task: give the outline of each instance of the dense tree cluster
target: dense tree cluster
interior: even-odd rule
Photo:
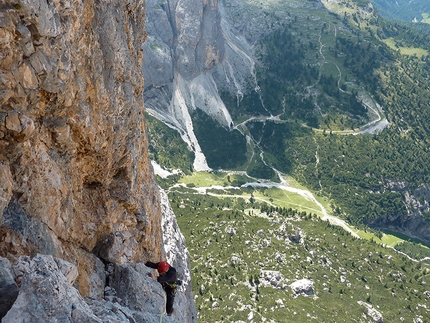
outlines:
[[[180,169],[187,174],[193,171],[194,153],[188,148],[186,143],[181,138],[179,134],[174,130],[166,126],[160,121],[146,113],[149,144],[149,152],[150,158],[166,169]]]
[[[247,156],[246,139],[236,130],[229,130],[221,126],[209,116],[197,108],[192,115],[195,134],[198,139],[201,148],[206,157],[209,167],[216,169],[229,169],[237,167],[245,163]]]

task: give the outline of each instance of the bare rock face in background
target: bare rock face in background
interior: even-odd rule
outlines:
[[[148,258],[157,259],[163,256],[160,196],[149,160],[143,110],[142,44],[145,39],[144,21],[145,17],[144,1],[9,0],[0,2],[0,255],[11,260],[20,255],[51,254],[77,265],[79,273],[75,284],[84,296],[99,297],[103,296],[104,262],[124,263],[141,261]]]

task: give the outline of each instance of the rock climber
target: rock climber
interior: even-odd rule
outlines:
[[[166,293],[166,312],[168,316],[171,316],[173,312],[173,305],[176,291],[177,287],[177,273],[175,268],[171,266],[167,261],[163,261],[155,263],[148,261],[144,263],[148,267],[152,268],[157,269],[158,273],[158,277],[153,273],[149,273],[149,276],[160,283]]]

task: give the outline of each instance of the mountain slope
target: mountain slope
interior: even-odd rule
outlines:
[[[171,50],[172,84],[179,84],[174,95],[183,98],[181,109],[187,109],[189,126],[178,132],[165,132],[173,143],[190,130],[199,144],[199,151],[191,144],[190,149],[205,156],[205,167],[213,169],[210,174],[193,170],[190,176],[176,174],[159,180],[166,190],[190,248],[194,292],[201,322],[254,321],[258,322],[307,321],[367,322],[374,321],[428,321],[428,248],[422,244],[430,242],[429,216],[429,130],[429,38],[405,25],[385,21],[368,1],[244,1],[210,1],[212,11],[216,5],[221,18],[211,20],[215,30],[221,29],[225,44],[223,53],[210,69],[195,69],[191,79],[181,76],[174,62],[191,62],[198,57],[196,44],[189,42],[194,56],[176,52],[174,41]],[[155,87],[147,80],[151,114],[164,121],[175,117],[175,113],[165,113],[179,100],[167,98],[169,83]],[[184,141],[176,150],[153,153],[152,157],[162,166],[173,170],[191,157]],[[227,126],[213,116],[220,98],[222,102],[219,116],[227,109],[233,123]],[[203,97],[201,89],[193,82],[200,82],[205,94],[217,91],[213,99],[193,100],[194,96]],[[174,15],[175,26],[189,26],[181,15]],[[163,126],[153,127],[149,121],[149,131],[156,139]],[[236,146],[238,164],[231,166],[229,157],[233,155]],[[238,131],[245,138],[246,154],[236,135]],[[319,219],[328,219],[346,229],[335,227]],[[221,144],[228,130],[231,134],[228,144]],[[193,21],[193,26],[209,25],[207,21]],[[180,128],[166,121],[171,128]]]
[[[158,74],[156,82],[151,75],[146,81],[145,96],[149,112],[177,131],[195,154],[194,169],[203,170],[214,168],[241,170],[256,178],[279,181],[277,172],[292,175],[313,191],[332,199],[333,211],[354,223],[362,222],[381,228],[389,228],[430,242],[430,232],[427,217],[429,210],[428,163],[429,151],[424,148],[429,140],[427,128],[428,114],[428,72],[429,38],[405,26],[383,21],[370,3],[357,1],[315,1],[299,2],[293,1],[260,3],[244,1],[212,2],[200,10],[200,20],[181,21],[186,18],[162,5],[156,7],[157,23],[168,22],[169,35],[192,34],[195,26],[199,25],[198,36],[188,45],[195,49],[189,52],[175,49],[184,46],[175,36],[157,38],[155,25],[148,30],[150,41],[144,47],[145,56],[152,58],[143,68],[150,75],[157,74],[150,71],[157,57],[157,42],[163,42],[168,64]],[[236,140],[240,151],[236,165],[228,162],[232,145],[220,145],[202,123],[205,119],[195,109],[201,110],[227,130],[232,132],[231,140]],[[209,57],[215,47],[218,54],[212,65],[204,65],[198,57]],[[246,140],[246,154],[243,153],[244,141],[234,139],[238,130]],[[191,62],[185,73],[176,65],[182,61]],[[217,46],[197,47],[200,39]],[[208,33],[205,28],[209,23],[207,19],[216,27]],[[161,159],[169,160],[168,154]]]
[[[383,0],[372,0],[371,2],[375,5],[379,12],[385,17],[389,19],[396,20],[400,20],[409,22],[416,21],[416,22],[429,23],[428,18],[430,14],[430,2],[423,0],[412,0],[414,1],[404,0],[391,1]]]
[[[308,213],[266,205],[248,198],[237,189],[233,197],[220,197],[222,190],[208,189],[205,195],[191,194],[181,187],[172,188],[169,195],[180,225],[190,247],[193,285],[200,322],[292,322],[392,322],[403,321],[428,322],[429,310],[427,306],[429,299],[427,283],[430,274],[428,261],[413,261],[389,248],[383,247],[375,242],[356,238],[337,226],[333,226]]]

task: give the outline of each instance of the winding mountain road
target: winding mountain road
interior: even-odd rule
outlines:
[[[210,192],[213,190],[232,190],[250,186],[253,187],[276,188],[286,191],[298,194],[308,200],[312,201],[319,209],[314,210],[322,214],[321,220],[330,221],[330,223],[341,227],[355,237],[360,238],[356,232],[343,220],[335,216],[329,214],[325,208],[315,197],[310,191],[297,188],[290,186],[280,175],[281,183],[269,181],[259,182],[261,181],[249,182],[244,184],[240,187],[215,185],[202,187],[188,187],[182,183],[176,184],[169,188],[169,191],[178,187],[186,187],[196,192],[196,194],[220,197],[225,197],[244,198],[243,194],[227,194]],[[272,204],[264,198],[254,197],[256,200],[260,200],[269,204]],[[225,172],[245,175],[245,172],[231,172],[227,171]]]

